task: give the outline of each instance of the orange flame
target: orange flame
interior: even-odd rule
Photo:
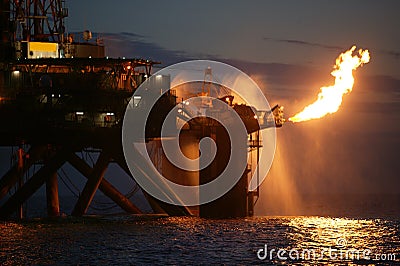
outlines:
[[[300,112],[288,119],[289,121],[298,122],[306,121],[323,117],[328,114],[335,113],[340,107],[344,95],[351,92],[354,84],[353,70],[354,70],[366,63],[368,63],[370,59],[370,55],[368,50],[358,50],[358,54],[352,55],[356,48],[354,45],[351,49],[341,54],[336,60],[336,64],[333,71],[330,74],[335,77],[335,84],[328,87],[321,87],[318,95],[318,99],[313,103],[307,106]]]

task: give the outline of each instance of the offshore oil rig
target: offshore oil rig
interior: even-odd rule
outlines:
[[[23,218],[23,204],[44,184],[46,188],[47,212],[49,217],[56,217],[60,215],[58,188],[58,172],[67,162],[88,179],[72,211],[73,216],[85,215],[98,189],[129,214],[141,214],[142,210],[124,194],[103,177],[110,163],[116,164],[132,177],[123,154],[121,139],[122,123],[126,108],[135,90],[151,76],[153,66],[161,63],[149,60],[129,58],[107,58],[102,39],[93,40],[90,30],[82,33],[83,41],[76,41],[75,36],[66,33],[64,21],[69,14],[63,0],[5,0],[0,2],[0,118],[2,122],[0,129],[0,147],[16,147],[14,163],[0,180],[0,219]],[[200,138],[211,137],[216,143],[219,152],[210,166],[196,173],[181,171],[168,163],[159,145],[162,122],[173,108],[182,103],[174,90],[169,90],[159,100],[151,112],[146,127],[146,141],[157,156],[151,157],[155,164],[161,159],[163,175],[175,182],[184,183],[188,176],[197,184],[207,183],[219,175],[227,163],[225,153],[229,150],[229,137],[221,125],[210,120],[192,119],[182,133],[182,141],[190,144],[186,150],[194,157],[199,156],[198,145]],[[178,206],[161,201],[142,191],[155,213],[164,213],[170,215],[198,215],[202,217],[241,217],[254,215],[254,203],[260,191],[248,191],[249,174],[252,170],[248,168],[234,187],[226,194],[213,202],[195,207]],[[233,104],[233,96],[225,95],[221,100],[234,109],[243,121],[249,136],[246,141],[246,150],[259,152],[261,145],[259,130],[263,128],[254,118],[256,114],[252,106]],[[264,127],[281,127],[284,121],[281,107],[276,106],[264,114],[270,118]],[[80,155],[82,151],[98,153],[96,162],[92,164]]]

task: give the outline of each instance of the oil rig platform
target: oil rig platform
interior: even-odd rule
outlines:
[[[58,186],[58,172],[66,162],[77,169],[87,181],[70,215],[77,216],[85,215],[97,190],[101,191],[128,214],[141,214],[142,210],[103,177],[110,163],[116,164],[134,179],[126,163],[122,148],[122,123],[126,108],[136,89],[151,76],[153,66],[161,63],[149,60],[130,58],[107,58],[103,43],[100,39],[93,40],[91,31],[82,31],[83,41],[77,42],[72,34],[66,34],[64,21],[69,15],[64,0],[34,0],[16,1],[0,1],[0,117],[2,124],[0,128],[0,147],[16,147],[14,164],[0,179],[0,219],[23,218],[23,205],[42,186],[46,186],[47,213],[49,217],[60,217]],[[260,195],[258,191],[248,191],[248,176],[250,169],[245,172],[240,180],[227,194],[213,202],[196,208],[167,204],[142,191],[155,213],[165,213],[169,215],[198,215],[202,217],[241,217],[254,215],[254,200]],[[181,104],[175,90],[168,90],[151,111],[146,129],[146,140],[158,152],[160,133],[163,120],[174,107]],[[190,122],[189,129],[182,133],[187,140],[197,144],[202,137],[212,137],[217,144],[218,150],[227,151],[228,136],[221,126],[212,122],[197,119]],[[247,149],[257,152],[262,145],[259,136],[260,126],[254,118],[256,114],[250,106],[234,104],[232,95],[227,95],[220,99],[233,107],[245,124],[249,137],[246,141]],[[210,166],[194,175],[199,184],[208,182],[219,175],[226,163],[223,151]],[[164,163],[161,171],[178,183],[190,175]],[[284,121],[281,107],[275,106],[269,113],[273,120],[268,126],[281,127]],[[91,150],[98,154],[96,162],[92,165],[79,154]]]

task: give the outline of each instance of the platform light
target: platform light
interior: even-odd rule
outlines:
[[[15,76],[19,76],[20,72],[19,70],[15,70],[11,73]]]
[[[180,108],[176,111],[178,111],[178,113],[182,113],[182,109]]]
[[[75,113],[77,114],[75,115],[84,115],[84,112],[79,111]]]
[[[135,95],[134,98],[134,102],[133,102],[135,107],[139,106],[139,104],[141,100],[141,96],[139,96]]]

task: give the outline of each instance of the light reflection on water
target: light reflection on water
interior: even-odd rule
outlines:
[[[366,249],[371,250],[371,258],[376,259],[376,255],[390,253],[398,253],[399,245],[399,223],[380,219],[373,219],[369,220],[363,219],[332,218],[314,217],[296,217],[287,222],[291,229],[288,236],[292,243],[291,248],[295,248],[299,250],[310,249],[314,249],[320,251],[323,249],[328,250],[329,248],[345,252],[352,250],[361,253]]]
[[[271,248],[287,250],[313,248],[318,249],[336,246],[338,237],[346,240],[346,247],[360,250],[369,249],[374,253],[396,253],[397,262],[400,262],[399,220],[330,218],[318,217],[258,217],[246,219],[210,220],[197,218],[177,217],[150,219],[139,219],[128,216],[122,217],[74,219],[69,218],[56,222],[45,221],[41,220],[18,224],[9,222],[0,224],[0,265],[31,264],[94,264],[234,264],[279,264],[304,265],[305,261],[283,261],[276,258],[260,262],[257,257],[257,251],[266,244]],[[324,260],[322,261],[307,261],[306,263],[318,265],[328,265],[334,263],[359,264],[357,260],[336,261]],[[362,264],[378,264],[373,261],[363,261]],[[381,261],[379,265],[386,263]]]

